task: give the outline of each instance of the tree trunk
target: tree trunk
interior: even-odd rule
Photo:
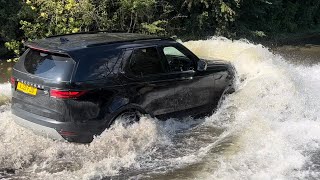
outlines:
[[[133,21],[133,13],[131,13],[130,21],[130,25],[127,32],[130,33]]]
[[[133,33],[137,22],[137,16],[138,18],[137,13],[135,13],[135,17],[134,22],[132,29],[132,31]]]

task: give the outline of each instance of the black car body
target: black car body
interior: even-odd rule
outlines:
[[[111,125],[118,116],[126,112],[131,111],[147,114],[160,119],[182,115],[194,116],[205,113],[212,112],[223,93],[229,92],[233,90],[234,69],[231,64],[223,61],[207,61],[201,60],[181,44],[171,39],[128,33],[85,33],[57,36],[31,42],[25,44],[28,48],[13,68],[13,75],[11,79],[12,87],[12,111],[13,117],[18,124],[32,129],[38,133],[57,139],[65,139],[69,141],[85,143],[92,141],[94,135],[98,135]]]

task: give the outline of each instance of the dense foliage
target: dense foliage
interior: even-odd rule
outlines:
[[[196,38],[217,35],[232,37],[269,37],[275,34],[284,33],[293,33],[305,30],[319,27],[320,21],[320,0],[217,0],[108,0],[0,0],[0,44],[4,44],[10,50],[16,54],[19,54],[19,49],[22,41],[45,37],[58,34],[73,33],[83,31],[95,31],[100,30],[130,32],[138,32],[150,34],[171,35],[176,35],[181,37]],[[6,53],[0,46],[0,55]]]

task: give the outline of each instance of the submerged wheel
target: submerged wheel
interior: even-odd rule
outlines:
[[[114,121],[113,124],[117,123],[121,123],[122,125],[126,127],[135,123],[139,121],[141,116],[141,113],[137,111],[133,110],[128,111],[124,112],[117,116]]]

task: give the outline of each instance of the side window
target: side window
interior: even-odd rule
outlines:
[[[115,70],[118,70],[119,68],[120,62],[119,57],[121,55],[122,51],[120,50],[113,50],[109,51],[101,52],[101,55],[97,55],[94,60],[92,57],[91,61],[94,62],[92,66],[89,69],[90,74],[89,75],[89,79],[99,79],[104,78],[113,73],[115,73]]]
[[[122,50],[118,49],[113,50],[105,49],[104,48],[106,47],[99,47],[101,48],[96,48],[84,51],[83,52],[78,54],[79,63],[76,74],[76,80],[81,81],[93,80],[104,79],[111,74],[117,73],[119,70],[119,68],[121,61]]]
[[[131,57],[129,65],[130,71],[135,75],[141,76],[146,75],[157,74],[166,72],[165,71],[164,66],[156,48],[154,47],[150,47],[146,48],[143,48],[134,50],[131,56]]]
[[[169,64],[170,70],[173,72],[186,71],[190,70],[194,70],[194,62],[189,58],[182,52],[176,48],[171,46],[169,46],[163,48],[163,52]]]

